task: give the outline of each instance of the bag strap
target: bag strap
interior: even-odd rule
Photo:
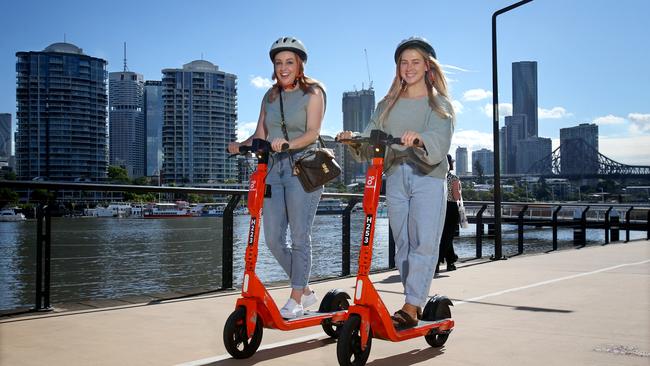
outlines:
[[[282,87],[278,85],[279,93],[279,98],[281,117],[281,129],[285,138],[285,139],[288,143],[289,139],[286,126],[285,118],[283,106],[283,102]],[[293,167],[294,165],[292,154],[290,152],[288,153],[291,166]]]
[[[285,139],[289,142],[289,139],[287,131],[285,119],[283,106],[282,87],[279,87],[279,100],[280,104],[281,120],[281,129]],[[318,140],[322,148],[325,148],[326,146],[320,134],[318,136]]]

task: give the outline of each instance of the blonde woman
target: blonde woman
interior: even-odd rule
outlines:
[[[228,149],[230,153],[238,153],[240,145],[250,145],[255,137],[268,140],[276,152],[270,162],[266,183],[271,186],[271,197],[265,199],[263,210],[263,225],[266,243],[272,253],[290,278],[291,292],[288,301],[280,310],[282,317],[289,319],[303,315],[304,308],[317,304],[319,300],[308,284],[311,267],[311,231],[322,188],[312,192],[305,192],[297,177],[292,174],[291,160],[297,160],[309,147],[315,147],[319,135],[324,112],[324,90],[321,84],[305,75],[304,66],[307,60],[307,50],[301,41],[292,37],[282,37],[272,44],[269,55],[274,66],[273,78],[276,82],[264,96],[255,133],[250,137],[241,143],[235,142],[230,143]],[[289,152],[281,152],[284,143],[289,143]],[[291,246],[287,242],[287,228],[290,228]]]
[[[386,192],[389,220],[396,246],[395,261],[404,287],[405,303],[392,317],[395,327],[408,327],[415,326],[428,297],[431,283],[438,259],[439,245],[445,217],[447,192],[446,177],[448,170],[447,154],[450,148],[455,119],[445,77],[437,60],[435,50],[426,39],[418,37],[411,37],[399,43],[395,51],[396,73],[388,93],[379,104],[368,126],[363,134],[367,136],[372,129],[379,129],[395,137],[401,137],[402,145],[393,145],[387,149],[385,160]],[[369,156],[362,147],[351,147],[356,158],[360,160]],[[350,138],[355,134],[349,130],[338,134],[338,138]]]

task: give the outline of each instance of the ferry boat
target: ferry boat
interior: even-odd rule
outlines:
[[[222,217],[227,203],[199,203],[190,207],[190,212],[192,216],[197,217]]]
[[[222,217],[224,213],[225,208],[227,204],[223,203],[210,203],[204,205],[200,213],[201,218],[202,217]]]
[[[92,209],[84,209],[84,216],[99,217],[113,217],[122,218],[127,217],[131,215],[131,205],[124,203],[112,203],[107,206],[108,207],[98,206]]]
[[[2,209],[4,210],[0,210],[0,222],[9,222],[22,221],[26,220],[25,216],[21,213],[17,213],[14,209]]]
[[[192,217],[192,214],[187,207],[187,202],[180,201],[176,203],[157,203],[148,208],[143,211],[143,216],[145,219],[162,218],[175,218]]]
[[[318,215],[337,214],[341,214],[346,206],[338,199],[331,199],[325,198],[320,201],[317,210],[316,214]]]

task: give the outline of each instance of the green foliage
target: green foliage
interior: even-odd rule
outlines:
[[[133,184],[136,185],[148,185],[150,184],[150,180],[146,177],[142,176],[144,177],[140,177],[133,180]]]
[[[48,202],[50,200],[54,200],[55,196],[54,197],[54,193],[47,191],[49,190],[41,189],[34,189],[36,190],[32,191],[29,200],[44,203]]]
[[[19,195],[13,190],[9,188],[0,188],[0,208],[10,204],[15,204],[17,203],[19,199]]]
[[[130,183],[127,170],[125,168],[118,166],[109,166],[108,169],[108,177],[110,181],[117,183],[121,183],[126,184]]]

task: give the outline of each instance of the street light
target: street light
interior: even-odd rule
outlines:
[[[493,85],[493,128],[494,170],[494,214],[495,224],[494,228],[495,242],[495,252],[492,260],[504,259],[502,254],[501,227],[501,200],[500,173],[499,134],[498,92],[497,61],[497,31],[496,24],[497,16],[523,5],[533,0],[523,0],[495,12],[492,16],[492,63]]]

